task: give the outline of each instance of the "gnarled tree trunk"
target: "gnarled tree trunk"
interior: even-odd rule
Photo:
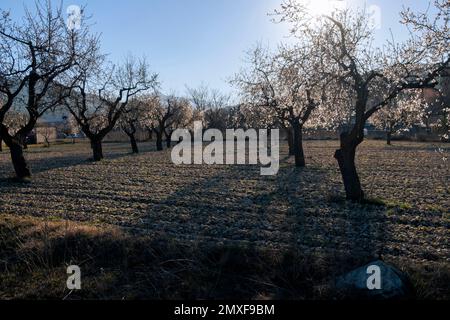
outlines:
[[[392,134],[391,130],[388,129],[387,133],[386,131],[386,139],[387,145],[391,145],[392,144],[391,140],[392,142]]]
[[[293,150],[295,158],[295,166],[298,167],[305,167],[306,163],[304,154],[303,145],[302,125],[297,121],[296,121],[292,124],[293,130]]]
[[[137,143],[135,136],[135,134],[131,133],[127,133],[127,134],[129,137],[132,150],[132,152],[136,154],[140,152],[139,151]]]
[[[162,151],[163,149],[163,135],[162,131],[156,131],[156,143],[157,151]]]
[[[0,124],[0,131],[2,135],[3,140],[8,147],[10,151],[11,158],[16,175],[17,178],[20,179],[31,177],[31,172],[29,168],[23,153],[26,137],[26,133],[18,133],[14,136],[10,135],[6,126]]]
[[[96,161],[100,161],[104,158],[103,154],[102,145],[102,140],[100,139],[92,139],[91,142],[91,146],[93,153],[93,160]]]
[[[31,173],[24,156],[23,153],[23,148],[22,144],[14,139],[9,143],[9,145],[8,146],[10,150],[11,157],[13,165],[16,175],[17,178],[21,179],[31,177]]]
[[[167,148],[169,148],[170,150],[172,143],[171,144],[171,139],[172,133],[170,132],[166,132],[165,130],[166,144]]]
[[[147,130],[148,132],[148,139],[149,141],[153,140],[153,129],[149,129]]]
[[[287,128],[286,130],[287,134],[287,138],[289,149],[289,156],[293,156],[294,154],[294,149],[293,144],[294,146],[293,135],[292,128]]]
[[[364,193],[362,189],[360,181],[356,168],[355,161],[356,149],[358,145],[363,141],[347,133],[342,133],[340,139],[340,148],[336,151],[334,156],[338,162],[344,185],[346,193],[346,198],[353,201],[362,202],[364,199]]]

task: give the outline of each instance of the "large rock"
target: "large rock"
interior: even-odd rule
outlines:
[[[400,299],[409,297],[412,292],[409,282],[406,276],[397,269],[379,260],[356,269],[336,279],[336,287],[341,294],[346,298],[359,299]]]

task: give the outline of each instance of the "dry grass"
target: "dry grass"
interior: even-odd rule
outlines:
[[[365,142],[360,149],[358,164],[364,186],[371,201],[364,205],[342,201],[342,187],[337,166],[332,156],[338,142],[307,141],[306,146],[309,168],[295,169],[284,148],[280,173],[274,177],[260,177],[259,167],[239,166],[173,166],[167,152],[158,153],[146,144],[141,155],[128,155],[128,146],[119,144],[105,145],[108,160],[98,163],[85,161],[90,155],[88,146],[81,144],[30,150],[27,156],[35,173],[31,183],[21,184],[5,179],[11,172],[7,154],[0,155],[0,174],[4,179],[0,181],[0,234],[2,243],[0,251],[1,272],[0,298],[62,298],[68,294],[65,289],[65,265],[82,263],[84,291],[70,294],[69,298],[320,298],[334,297],[333,280],[335,276],[372,259],[380,257],[408,273],[415,287],[417,298],[450,299],[449,196],[449,167],[433,145],[397,142],[391,147],[375,141]]]

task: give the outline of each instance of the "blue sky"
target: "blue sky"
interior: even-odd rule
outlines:
[[[226,92],[233,92],[227,80],[242,67],[245,52],[258,42],[273,45],[286,40],[289,26],[272,23],[268,13],[279,7],[281,0],[129,0],[125,1],[91,0],[65,0],[64,5],[87,5],[87,13],[93,15],[94,30],[102,34],[102,43],[104,51],[110,54],[111,61],[119,61],[128,53],[147,56],[154,71],[159,72],[164,92],[185,93],[185,86],[195,87],[203,83]],[[426,9],[428,0],[346,0],[351,5],[377,5],[381,11],[381,28],[377,33],[378,42],[387,36],[390,28],[399,39],[405,34],[398,23],[399,18],[398,13],[404,5],[417,9]],[[20,17],[24,6],[32,6],[33,0],[1,0],[0,9],[10,9],[14,17]],[[315,10],[321,10],[327,6],[329,0],[313,0]]]

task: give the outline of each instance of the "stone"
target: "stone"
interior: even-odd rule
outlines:
[[[336,279],[336,289],[342,294],[344,298],[359,299],[378,299],[382,300],[389,299],[400,299],[409,297],[412,291],[409,281],[405,275],[397,269],[387,264],[380,260],[378,260],[356,269],[346,274],[341,276]]]

